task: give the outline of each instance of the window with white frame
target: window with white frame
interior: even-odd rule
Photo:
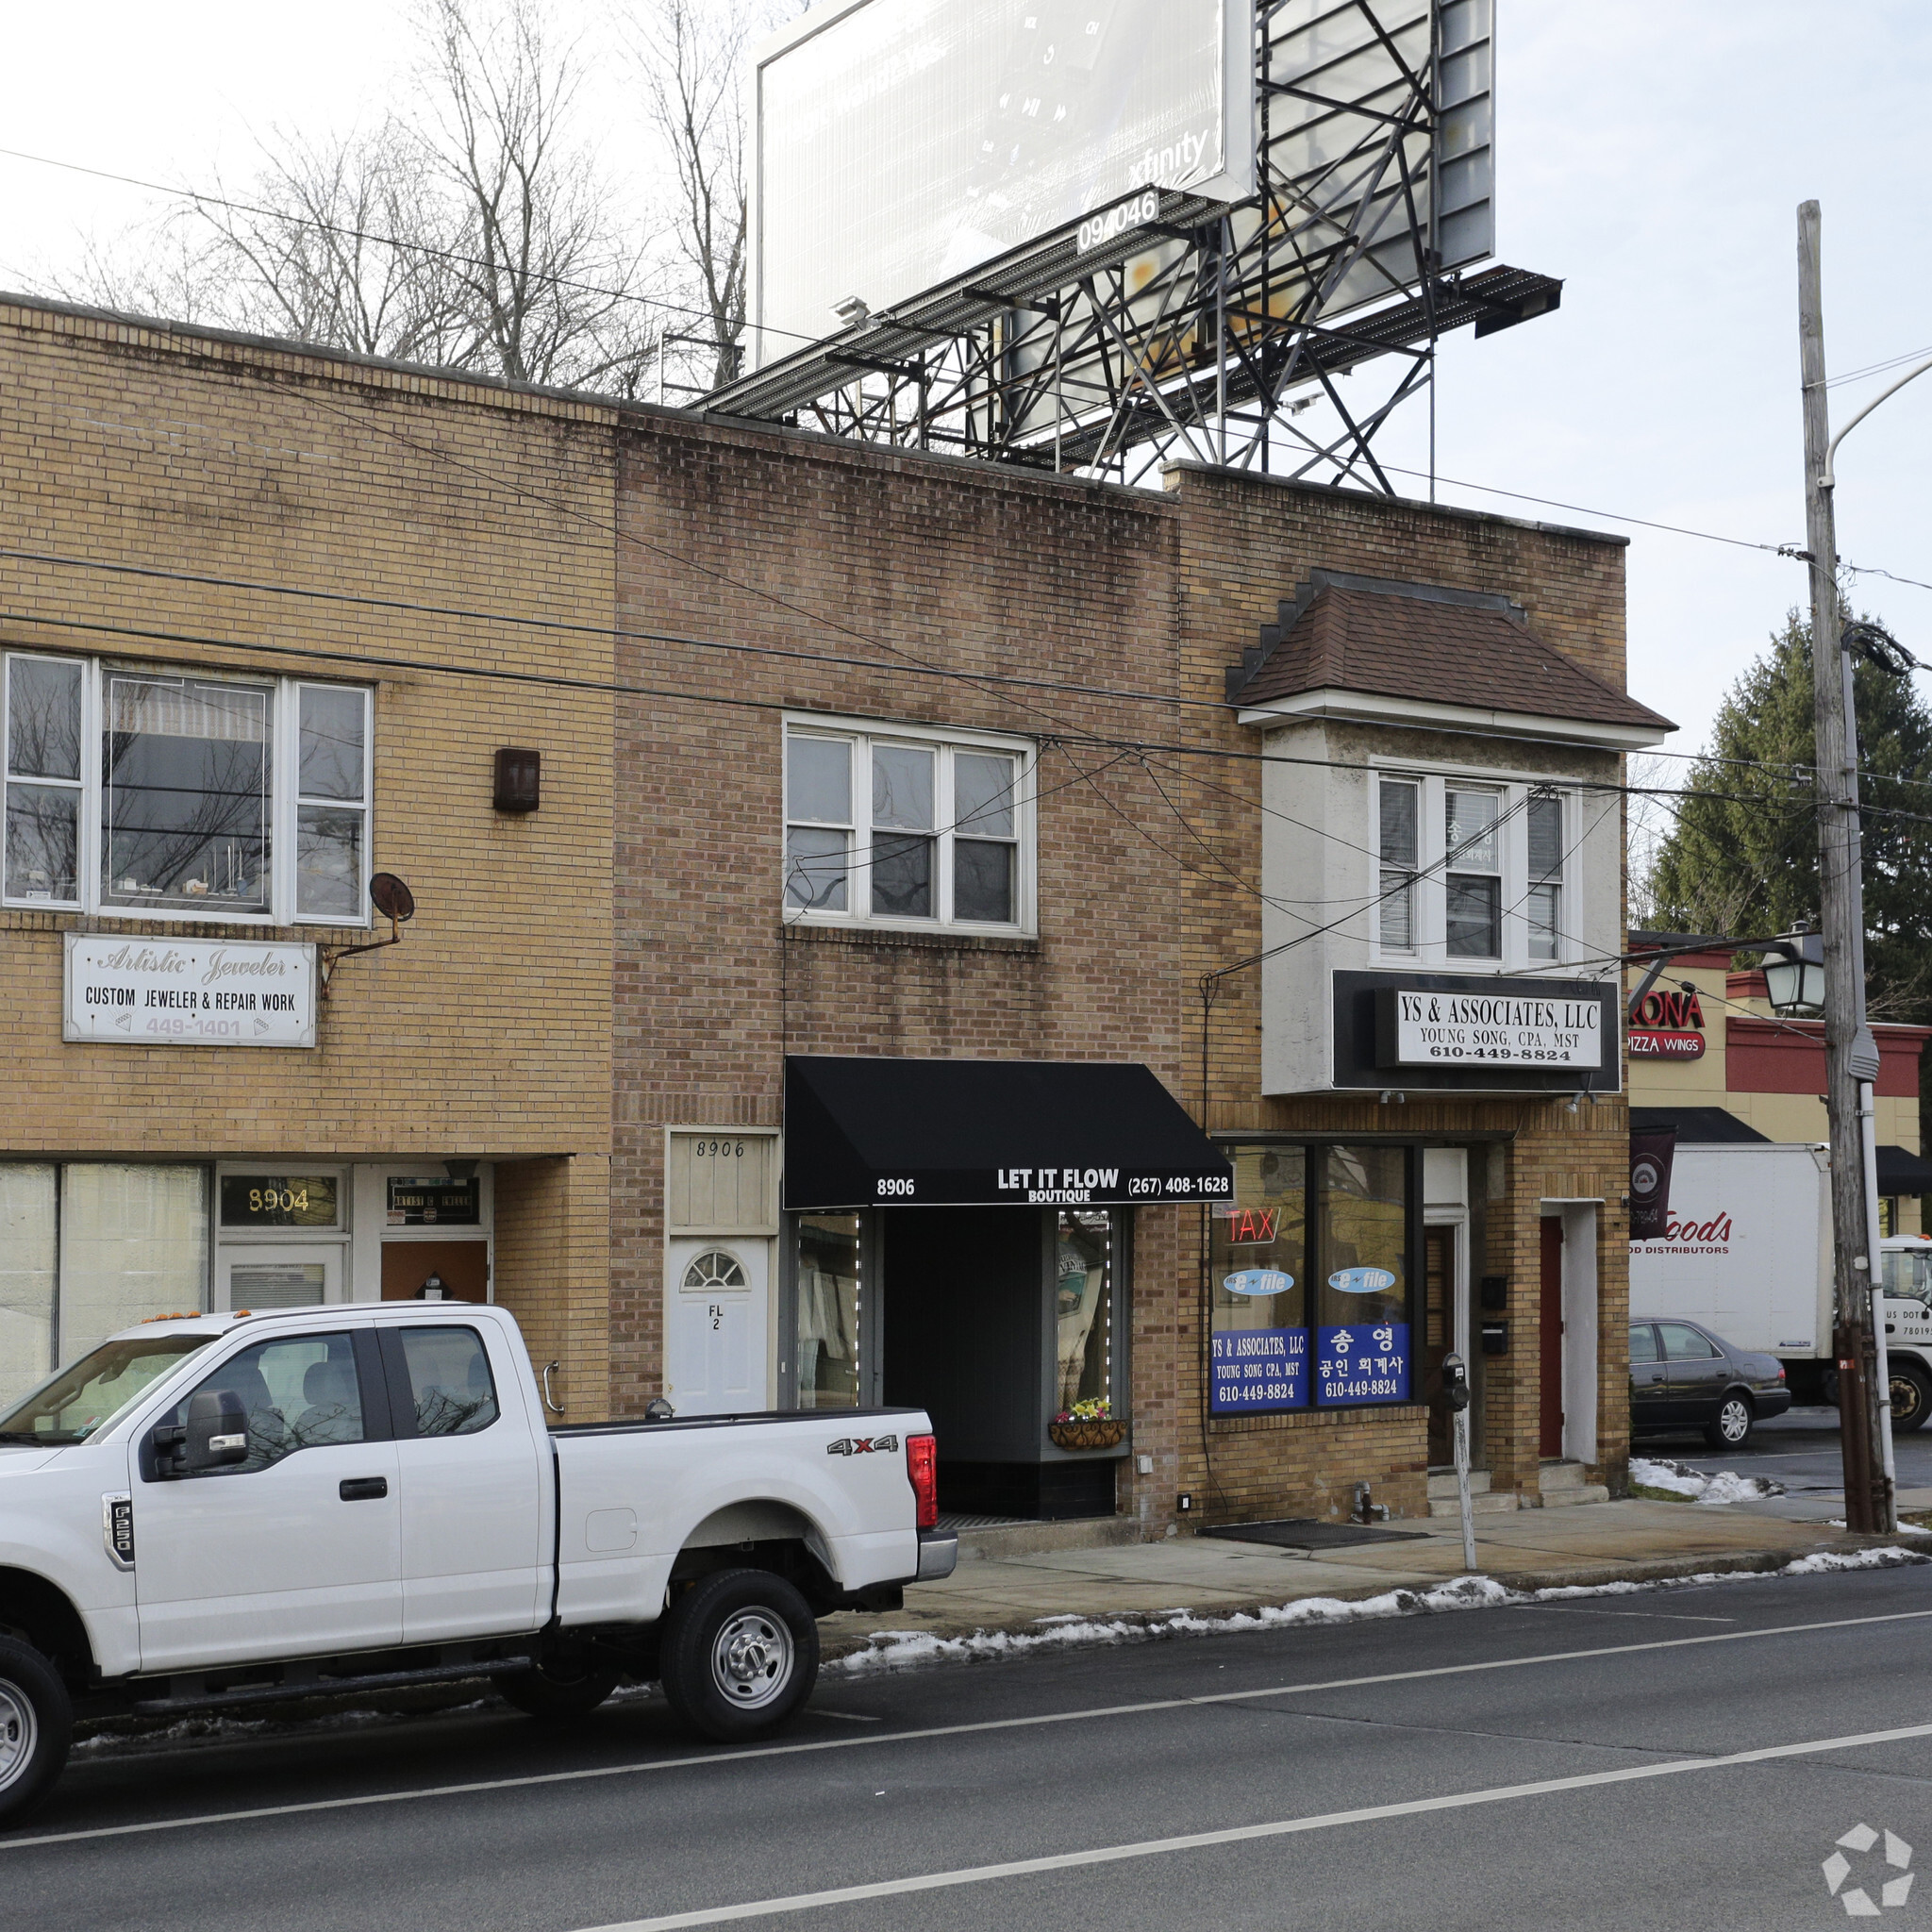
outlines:
[[[211,920],[365,924],[370,819],[370,694],[365,689],[281,678],[237,678],[9,652],[4,661],[5,831],[0,890],[8,904]]]
[[[1380,774],[1375,784],[1377,892],[1373,928],[1379,953],[1446,964],[1523,964],[1561,959],[1566,949],[1565,879],[1574,802],[1549,787],[1488,781],[1457,775]]]
[[[786,728],[784,902],[798,916],[857,922],[1013,929],[1027,924],[1031,836],[1027,798],[1030,748],[1020,741],[947,736],[906,729],[858,729],[795,720]]]

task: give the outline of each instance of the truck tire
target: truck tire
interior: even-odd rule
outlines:
[[[1749,1440],[1756,1420],[1750,1398],[1740,1391],[1734,1389],[1726,1391],[1722,1400],[1716,1417],[1704,1430],[1705,1439],[1711,1447],[1722,1450],[1741,1449]]]
[[[14,1824],[44,1798],[61,1773],[71,1747],[73,1716],[68,1691],[57,1671],[40,1652],[14,1639],[0,1637],[0,1824]]]
[[[1919,1430],[1932,1414],[1932,1379],[1922,1366],[1912,1361],[1902,1361],[1890,1366],[1889,1379],[1892,1426],[1897,1432]]]
[[[703,1577],[676,1600],[666,1619],[660,1656],[661,1683],[668,1703],[684,1725],[715,1741],[731,1742],[756,1737],[775,1727],[804,1704],[817,1679],[820,1653],[816,1624],[801,1593],[783,1578],[762,1570],[736,1569]]]
[[[620,1673],[601,1667],[587,1667],[558,1658],[498,1677],[495,1687],[508,1703],[530,1716],[545,1720],[561,1721],[582,1718],[604,1703],[615,1689]]]

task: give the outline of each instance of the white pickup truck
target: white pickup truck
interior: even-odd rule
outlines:
[[[590,1711],[624,1678],[658,1681],[678,1718],[704,1736],[732,1740],[771,1729],[804,1703],[819,1668],[815,1618],[841,1608],[892,1609],[905,1583],[951,1574],[958,1540],[936,1526],[936,1442],[920,1410],[785,1413],[551,1427],[515,1321],[499,1307],[393,1303],[161,1320],[118,1334],[0,1416],[0,1821],[43,1797],[62,1770],[75,1714],[180,1712],[483,1674],[531,1715],[560,1719]]]

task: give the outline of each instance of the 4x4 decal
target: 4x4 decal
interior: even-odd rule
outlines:
[[[898,1437],[891,1435],[874,1438],[854,1438],[836,1440],[826,1444],[826,1454],[834,1456],[848,1456],[896,1451],[900,1446]]]

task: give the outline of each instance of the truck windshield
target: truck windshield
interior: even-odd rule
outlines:
[[[1886,1292],[1893,1296],[1932,1301],[1932,1248],[1915,1247],[1881,1250],[1882,1283]]]
[[[190,1353],[208,1345],[211,1335],[178,1332],[108,1341],[58,1373],[0,1419],[0,1445],[64,1446],[80,1442],[111,1423],[158,1377]]]

